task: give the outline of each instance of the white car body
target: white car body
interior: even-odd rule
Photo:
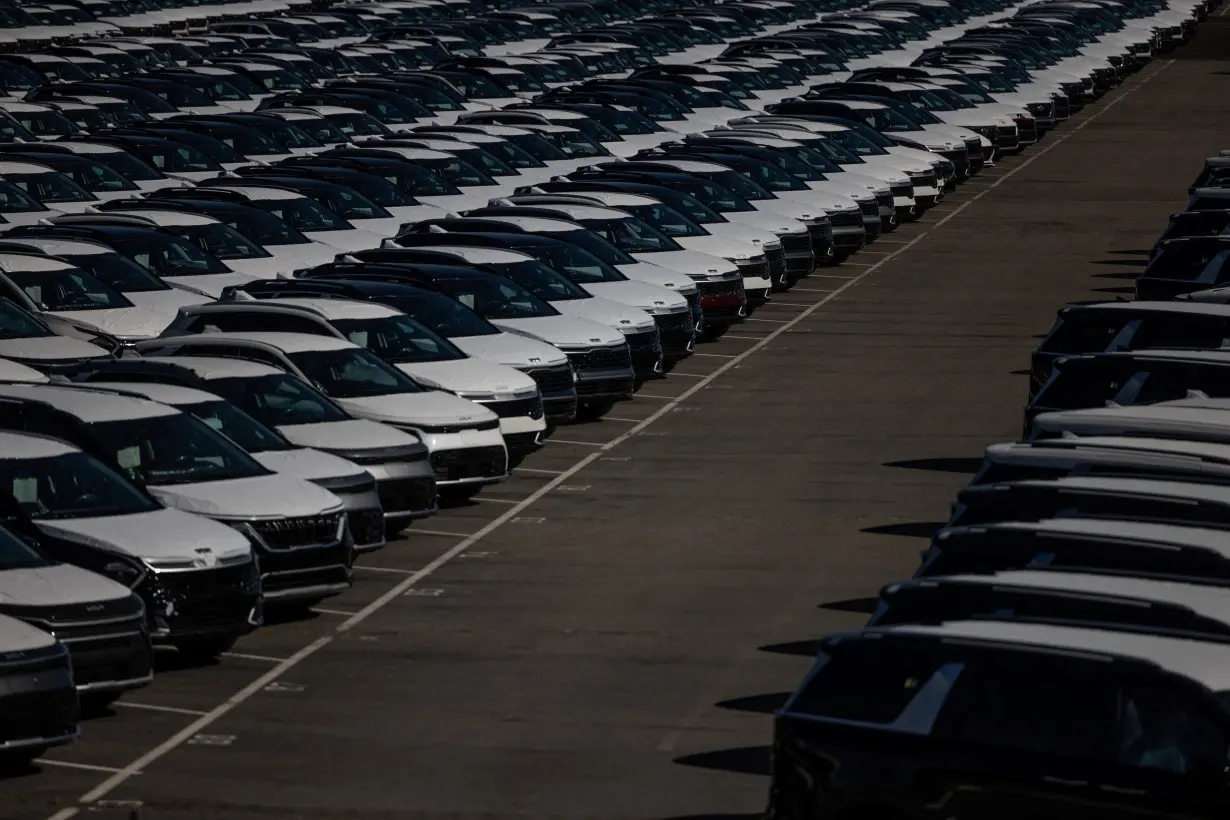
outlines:
[[[335,248],[342,252],[355,251],[378,247],[383,237],[379,234],[353,227],[349,229],[320,231],[300,231],[313,242]],[[252,203],[276,215],[282,215],[277,203],[295,200],[309,200],[305,195],[285,189],[266,187],[237,181],[211,186],[241,194]],[[276,268],[286,266],[278,265],[275,257],[267,262],[248,266],[258,272],[252,274],[264,278],[275,276],[280,272]],[[300,248],[306,246],[275,246],[278,250]],[[314,259],[317,252],[309,251]]]

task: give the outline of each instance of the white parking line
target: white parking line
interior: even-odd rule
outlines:
[[[555,437],[547,439],[547,443],[552,443],[574,445],[593,446],[598,447],[602,446],[602,442],[591,442],[554,438]]]
[[[321,614],[343,617],[348,617],[354,615],[353,611],[345,611],[312,606],[311,611]]]
[[[717,354],[711,353],[697,352],[692,355],[697,356],[707,357],[726,358],[734,358],[734,354]]]
[[[765,337],[756,337],[726,333],[720,338],[725,339],[734,339],[745,340],[760,341]],[[731,356],[730,358],[735,358],[735,356]]]
[[[743,321],[752,322],[759,322],[779,324],[785,324],[793,320],[786,320],[766,319],[754,317],[748,317]]]
[[[640,421],[640,419],[632,419],[621,417],[608,416],[603,417],[602,421],[606,421],[622,423],[636,423]],[[557,476],[560,473],[556,472]]]
[[[356,628],[485,538],[523,515],[525,511],[613,449],[627,442],[672,412],[683,403],[820,309],[929,236],[932,231],[924,231],[835,290],[719,367],[715,371],[657,409],[643,421],[605,444],[575,442],[597,448],[484,526],[400,582],[336,627],[335,632],[319,637],[284,660],[223,652],[227,656],[271,661],[277,664],[224,702],[131,762],[80,797],[79,803],[86,805],[95,803],[220,720],[331,643],[338,636]],[[932,229],[942,227],[966,208],[1055,148],[1157,76],[1175,61],[1169,60],[1086,119],[1055,139],[938,221]],[[81,810],[77,806],[56,811],[48,820],[69,820]]]
[[[635,398],[642,398],[664,400],[673,400],[674,397],[643,393],[639,392],[635,394]]]
[[[117,774],[125,770],[105,766],[72,762],[41,758],[37,758],[34,762],[40,765],[112,774]]]
[[[517,500],[511,499],[506,499],[490,497],[476,496],[473,500],[481,502],[488,502],[508,504],[516,504],[521,503]]]
[[[708,374],[699,374],[676,372],[672,372],[670,376],[675,376],[691,378],[706,378]]]
[[[406,575],[412,574],[416,570],[413,570],[365,565],[355,565],[353,569],[383,573]],[[421,530],[415,529],[410,532],[429,535],[446,535],[454,537],[466,537],[466,535],[458,533],[446,533],[438,531]]]
[[[452,537],[468,537],[470,534],[449,531],[426,529],[415,527],[411,527],[407,532],[410,534],[419,534]],[[366,568],[379,571],[385,568],[365,567]]]
[[[231,652],[224,652],[220,655],[227,657],[277,664],[284,663],[287,659],[274,657],[243,653]]]
[[[143,710],[162,712],[194,716],[201,716],[207,714],[204,711],[136,702],[119,700],[112,704],[113,706]]]
[[[789,293],[797,292],[816,293],[831,293],[833,289],[804,288],[796,286],[790,289]]]
[[[563,471],[533,468],[519,467],[514,467],[514,471],[534,474],[551,475],[559,475]]]

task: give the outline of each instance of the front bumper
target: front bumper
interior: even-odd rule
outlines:
[[[357,456],[350,452],[344,455],[359,464],[376,479],[376,491],[381,507],[380,532],[384,532],[384,521],[402,520],[406,521],[434,514],[437,510],[433,472],[428,457],[411,461],[374,461],[374,457]],[[356,548],[371,541],[370,529],[375,528],[376,521],[370,521],[362,514],[350,512],[352,534],[356,542]]]
[[[356,552],[365,552],[380,548],[385,544],[384,512],[378,484],[369,483],[369,489],[350,491],[335,489],[330,490],[341,500],[348,517],[351,534],[354,539]]]
[[[748,300],[742,277],[714,281],[698,281],[697,286],[705,326],[710,327],[733,324],[742,321],[746,314]]]
[[[576,416],[578,396],[576,386],[576,377],[571,363],[564,363],[559,365],[527,368],[522,370],[536,382],[542,397],[544,417],[547,426],[556,425],[573,420]]]
[[[634,372],[638,381],[664,378],[664,353],[655,321],[655,328],[649,331],[633,334],[625,334],[625,339],[629,348],[630,358]]]
[[[688,357],[693,353],[696,336],[696,325],[690,309],[679,313],[654,315],[663,359],[672,362]]]
[[[156,643],[169,643],[186,638],[224,638],[248,634],[263,622],[261,578],[256,561],[247,561],[236,565],[183,571],[150,573],[135,590],[145,602],[152,640]]]
[[[431,462],[437,486],[441,488],[456,486],[495,483],[506,479],[508,475],[508,456],[506,448],[502,442],[498,445],[463,447],[434,450],[431,454]]]
[[[75,741],[79,735],[78,720],[80,709],[69,661],[61,648],[42,656],[0,663],[0,713],[5,717],[0,723],[0,755],[31,750],[36,752]]]

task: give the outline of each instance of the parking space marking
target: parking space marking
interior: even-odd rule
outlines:
[[[606,443],[572,442],[597,448],[475,532],[439,555],[425,566],[405,578],[336,627],[333,632],[319,637],[285,659],[270,658],[236,653],[222,653],[227,656],[272,662],[276,665],[207,713],[110,776],[79,798],[79,803],[88,806],[104,798],[129,780],[186,743],[207,743],[214,738],[233,737],[201,735],[202,730],[207,729],[331,643],[337,637],[348,633],[403,596],[485,538],[511,522],[540,523],[543,519],[528,519],[521,514],[597,460],[668,415],[719,377],[736,368],[743,362],[890,262],[911,249],[974,203],[1100,117],[1175,62],[1169,60],[1087,118],[1005,173],[925,231],[850,278],[839,287],[731,359],[656,410],[642,422]],[[56,811],[48,820],[67,820],[79,813],[79,806]]]
[[[560,475],[563,471],[544,469],[520,467],[514,467],[514,471],[534,474],[551,475]],[[605,418],[610,419],[610,416]]]
[[[602,420],[606,421],[624,423],[636,423],[640,421],[639,419],[631,419],[622,417],[604,416]],[[555,474],[559,474],[557,471]]]
[[[857,278],[858,275],[827,274],[826,274],[813,273],[810,278],[831,278],[847,280]]]
[[[674,397],[666,396],[655,394],[637,393],[636,396],[638,398],[643,398],[659,400],[673,400]]]
[[[407,533],[438,536],[453,537],[468,537],[469,534],[442,530],[424,529],[413,527]],[[400,572],[404,572],[407,570],[397,570],[375,567],[364,567],[366,568],[378,571]]]
[[[165,706],[120,700],[111,705],[119,707],[186,715],[191,716],[201,716],[207,713],[204,711],[187,709],[178,707]]]
[[[746,340],[759,341],[764,337],[756,337],[726,333],[721,337],[724,339],[733,339]],[[735,358],[735,356],[731,356],[730,358]]]
[[[222,652],[221,656],[249,660],[260,662],[279,664],[284,663],[286,659],[268,656],[257,655],[244,653],[228,652]]]
[[[678,372],[672,372],[671,376],[676,376],[692,378],[706,378],[707,374],[684,373]]]
[[[40,765],[46,766],[112,774],[117,774],[124,770],[116,768],[97,765],[80,763],[43,758],[37,758],[34,762]]]
[[[310,611],[321,614],[343,617],[348,617],[354,614],[352,611],[347,611],[318,607],[312,607]]]
[[[734,358],[734,354],[720,354],[700,352],[697,352],[692,355],[705,357],[726,358]]]
[[[789,292],[826,293],[831,293],[833,289],[805,288],[796,286],[796,287],[791,288]]]
[[[412,574],[415,570],[386,567],[381,567],[366,565],[355,565],[353,569],[363,570],[381,573],[404,575]],[[445,533],[426,533],[420,530],[413,531],[423,534],[443,535]],[[466,537],[461,534],[449,534],[455,537]]]
[[[553,443],[574,445],[591,446],[599,447],[604,445],[599,442],[589,442],[583,441],[552,438],[547,439],[548,443]]]
[[[477,496],[472,499],[481,502],[487,502],[507,504],[517,504],[521,501],[513,499],[506,499],[490,497]]]
[[[752,317],[748,317],[743,321],[754,322],[759,322],[779,324],[787,324],[790,320],[767,319]]]

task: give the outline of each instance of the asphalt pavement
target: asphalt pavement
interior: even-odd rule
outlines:
[[[113,820],[139,808],[143,820],[442,820],[524,818],[751,818],[765,807],[771,713],[807,670],[817,635],[860,626],[880,586],[913,573],[919,550],[988,445],[1019,434],[1029,353],[1063,301],[1128,296],[1150,246],[1206,157],[1230,142],[1230,18],[1215,18],[1180,52],[1159,58],[1020,157],[1007,158],[946,199],[917,224],[904,226],[842,266],[813,275],[596,424],[565,427],[507,481],[465,508],[445,511],[379,553],[362,558],[353,590],[326,603],[313,618],[264,628],[211,668],[176,669],[168,656],[153,687],[126,696],[108,715],[85,723],[81,743],[53,751],[36,769],[0,782],[2,820]]]

